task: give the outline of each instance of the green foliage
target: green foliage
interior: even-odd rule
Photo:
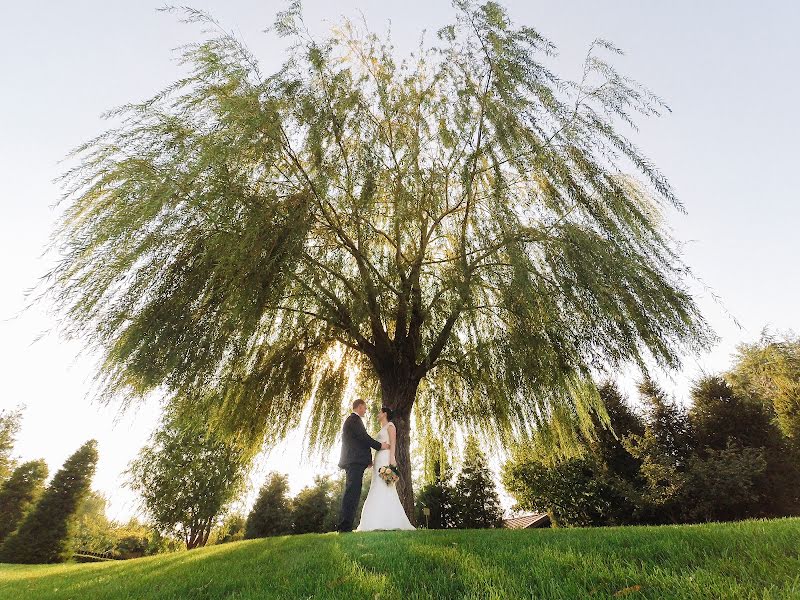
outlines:
[[[245,516],[239,513],[234,513],[228,515],[224,520],[220,527],[212,534],[213,543],[218,544],[234,542],[243,540],[246,536],[246,526],[247,520]]]
[[[732,387],[739,395],[756,399],[771,407],[784,434],[800,447],[800,338],[791,334],[780,340],[764,331],[758,343],[739,345],[733,369],[726,376]]]
[[[453,497],[455,508],[455,523],[458,528],[493,528],[502,526],[502,510],[494,481],[485,457],[475,437],[470,435],[465,445],[463,461],[461,470],[455,482]]]
[[[290,533],[292,528],[292,514],[291,503],[288,495],[289,485],[287,476],[277,473],[271,473],[262,487],[255,503],[247,518],[245,529],[245,538],[250,539]]]
[[[12,454],[16,435],[19,431],[22,414],[22,408],[11,411],[4,409],[0,411],[0,485],[10,476],[16,465]]]
[[[633,413],[613,387],[601,386],[612,430],[599,429],[595,438],[582,440],[584,451],[579,457],[555,457],[542,446],[535,443],[515,449],[512,459],[504,466],[504,484],[517,500],[520,508],[528,510],[548,510],[556,524],[569,526],[647,523],[677,523],[795,515],[800,513],[800,461],[795,450],[771,419],[770,411],[757,401],[737,396],[721,376],[706,376],[693,385],[691,409],[687,410],[670,399],[651,381],[645,380],[639,389],[649,409],[644,420]]]
[[[622,130],[666,108],[655,95],[619,73],[606,58],[620,52],[604,40],[593,44],[579,82],[565,81],[547,68],[555,47],[531,27],[514,25],[500,5],[457,2],[452,24],[406,60],[394,55],[392,45],[345,22],[326,39],[313,41],[302,24],[298,2],[280,15],[275,31],[290,38],[289,54],[278,72],[263,75],[254,56],[235,37],[222,33],[184,48],[186,76],[148,100],[111,112],[121,125],[79,147],[65,176],[67,207],[55,240],[61,255],[50,290],[70,332],[101,352],[104,397],[137,397],[158,387],[173,391],[190,413],[202,413],[256,445],[279,440],[298,423],[310,402],[310,444],[324,447],[335,439],[350,366],[357,369],[360,389],[380,387],[384,402],[397,409],[401,497],[408,511],[412,503],[408,435],[412,409],[419,400],[429,427],[441,432],[462,426],[499,442],[547,425],[556,408],[571,408],[585,418],[600,404],[588,381],[593,366],[643,362],[647,356],[674,367],[683,351],[707,346],[708,330],[684,284],[688,271],[664,225],[663,211],[681,208],[667,181]],[[209,23],[209,17],[188,9],[188,21]]]
[[[156,528],[151,525],[143,523],[136,519],[131,519],[127,524],[115,526],[114,531],[116,538],[113,554],[117,559],[130,559],[144,556],[176,551],[185,548],[184,543],[176,538],[164,535]]]
[[[165,534],[176,532],[189,549],[206,544],[212,528],[226,508],[241,490],[250,461],[250,455],[232,440],[220,437],[200,423],[169,415],[152,436],[150,444],[142,448],[138,456],[129,466],[129,485],[141,495],[144,507],[155,525]]]
[[[795,599],[798,593],[800,518],[691,526],[610,528],[606,529],[472,530],[385,532],[349,535],[310,535],[265,539],[213,547],[136,561],[73,565],[0,567],[0,600],[20,600],[21,589],[25,600],[66,600],[78,598],[96,600],[230,599],[232,595],[243,600],[283,600],[305,598],[332,600],[384,599],[509,599],[536,598],[557,600],[593,598],[635,600]]]
[[[24,462],[16,468],[0,487],[0,514],[2,518],[0,522],[0,543],[13,532],[29,510],[34,506],[42,491],[48,474],[47,464],[42,460]]]
[[[689,414],[699,458],[713,461],[714,455],[719,456],[719,468],[714,472],[709,468],[709,484],[695,486],[709,495],[708,506],[719,511],[712,517],[720,521],[736,514],[784,516],[800,514],[800,454],[794,440],[785,437],[775,420],[772,405],[763,403],[758,397],[746,396],[730,387],[725,378],[717,376],[708,376],[698,381],[692,391],[693,404]],[[716,493],[712,488],[722,483],[713,483],[724,473],[728,473],[730,485],[737,488],[728,493]],[[749,462],[751,468],[738,470],[736,462]],[[749,505],[743,500],[736,502],[742,493],[749,493]],[[689,470],[703,468],[696,461]],[[695,474],[694,481],[700,481]]]
[[[553,525],[562,527],[612,525],[631,523],[633,507],[625,492],[625,485],[608,474],[591,456],[566,459],[553,466],[547,466],[536,460],[510,462],[505,466],[503,482],[506,488],[516,499],[518,509],[536,512],[548,512]]]
[[[321,533],[332,530],[330,526],[331,521],[329,517],[334,509],[332,505],[332,482],[328,476],[319,476],[314,479],[313,485],[304,488],[297,494],[292,503],[292,532],[296,534],[309,533]]]
[[[0,547],[0,562],[27,563],[49,563],[62,562],[71,557],[75,516],[82,502],[89,492],[97,461],[97,441],[91,440],[85,444],[69,458],[55,475],[36,505],[27,515],[14,533],[9,536]]]
[[[690,459],[685,476],[685,489],[681,499],[683,505],[682,520],[686,522],[699,522],[733,520],[765,516],[764,502],[767,491],[762,487],[763,477],[767,467],[763,449],[731,444],[723,450],[707,449],[704,457],[694,456]]]
[[[115,526],[106,516],[106,499],[99,493],[92,491],[83,499],[76,511],[72,545],[74,549],[98,553],[112,552],[118,541],[118,536]]]
[[[780,445],[782,435],[772,421],[772,411],[759,402],[736,394],[722,376],[707,376],[697,381],[692,388],[692,405],[689,414],[695,446],[701,448],[725,449],[729,444],[766,448]]]
[[[645,424],[643,418],[632,411],[625,399],[613,384],[606,382],[597,387],[605,407],[606,420],[596,413],[592,417],[592,436],[576,433],[582,451],[576,454],[564,454],[559,447],[549,444],[539,436],[513,449],[512,458],[503,467],[503,481],[506,488],[516,499],[518,509],[539,512],[548,512],[553,523],[559,526],[613,525],[634,523],[642,519],[638,505],[641,484],[640,461],[629,452],[625,445],[631,437],[645,434]]]

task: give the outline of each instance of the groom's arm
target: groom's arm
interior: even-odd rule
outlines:
[[[354,436],[357,440],[365,445],[369,445],[372,449],[378,450],[382,450],[382,444],[370,436],[369,435],[366,430],[361,419],[354,419],[353,428],[353,432]]]

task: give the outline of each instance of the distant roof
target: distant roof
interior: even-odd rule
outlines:
[[[544,513],[539,513],[537,514],[530,514],[504,520],[504,527],[511,529],[521,529],[545,527],[550,526],[550,519],[548,514]]]

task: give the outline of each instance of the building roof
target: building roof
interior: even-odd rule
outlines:
[[[545,527],[550,526],[550,519],[548,514],[544,513],[532,514],[520,516],[504,520],[504,527],[511,529],[521,529]]]

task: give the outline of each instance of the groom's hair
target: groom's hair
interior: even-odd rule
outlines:
[[[366,404],[365,400],[359,398],[354,401],[352,405],[353,410],[356,410],[359,406],[363,405],[367,405]]]

